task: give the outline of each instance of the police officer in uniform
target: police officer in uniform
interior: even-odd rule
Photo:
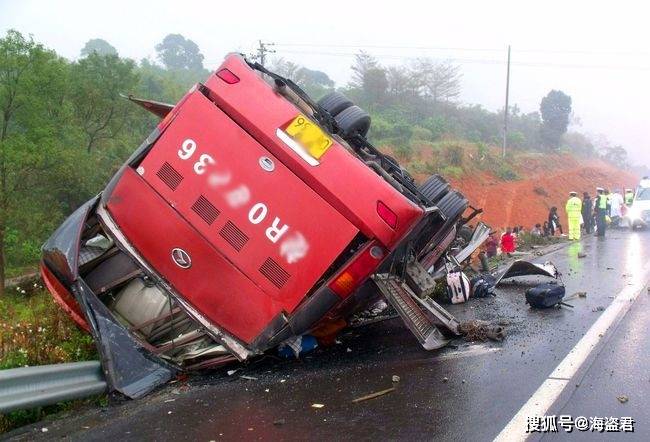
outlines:
[[[582,214],[582,201],[577,196],[577,192],[571,191],[569,194],[570,196],[566,204],[565,208],[568,218],[568,236],[569,240],[579,240],[581,234],[580,229]]]
[[[601,187],[597,187],[597,195],[594,206],[594,213],[595,211],[597,229],[596,236],[605,236],[606,226],[606,218],[609,212],[609,205],[607,196],[604,189]]]
[[[634,199],[634,191],[631,189],[627,188],[626,190],[625,188],[625,197],[624,195],[625,202],[625,206],[626,204],[629,208],[632,204]]]

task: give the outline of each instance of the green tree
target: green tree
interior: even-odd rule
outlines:
[[[81,50],[80,55],[82,57],[86,57],[93,53],[104,56],[109,55],[118,55],[117,49],[105,40],[98,38],[88,40]]]
[[[456,100],[460,94],[460,67],[447,63],[437,63],[425,58],[416,60],[411,67],[411,75],[418,91],[421,95],[428,99],[435,105],[440,102],[447,102]]]
[[[608,146],[601,150],[601,155],[603,159],[619,168],[626,169],[629,167],[627,152],[622,146],[618,145]]]
[[[186,38],[179,34],[168,34],[155,48],[158,54],[159,59],[167,69],[174,70],[182,70],[199,71],[203,70],[203,63],[204,57],[201,53],[197,44],[191,40]]]
[[[7,233],[16,241],[16,233],[40,227],[34,223],[42,222],[41,226],[48,225],[47,220],[38,216],[29,217],[29,207],[41,207],[40,213],[53,219],[58,208],[47,201],[51,196],[42,193],[52,183],[53,173],[59,166],[57,145],[70,133],[64,122],[69,120],[64,102],[67,82],[66,63],[52,52],[16,31],[10,30],[0,41],[0,294],[4,294],[4,282],[7,263]]]
[[[358,90],[360,102],[370,107],[374,107],[384,101],[389,85],[387,73],[374,57],[362,50],[360,53],[355,56],[355,61],[351,68],[353,72],[350,84],[352,87]]]
[[[102,56],[94,52],[72,65],[71,80],[74,87],[71,96],[78,122],[86,137],[86,148],[89,153],[100,141],[115,139],[121,132],[133,112],[134,108],[128,101],[120,97],[120,93],[130,93],[136,86],[138,77],[134,69],[135,65],[131,60],[121,59],[115,55]]]
[[[542,100],[540,106],[540,110],[542,121],[540,134],[542,142],[545,147],[554,149],[558,148],[562,137],[567,131],[572,102],[571,97],[558,90],[551,90]]]

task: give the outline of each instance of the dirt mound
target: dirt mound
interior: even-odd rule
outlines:
[[[598,160],[579,160],[567,154],[548,155],[537,154],[523,156],[516,163],[515,169],[521,180],[505,181],[488,172],[474,171],[460,178],[453,178],[449,180],[454,186],[463,192],[473,206],[484,208],[482,219],[497,230],[507,226],[522,225],[528,230],[536,223],[542,223],[547,217],[549,209],[553,206],[557,206],[561,217],[566,225],[566,216],[564,208],[570,190],[576,190],[582,198],[582,192],[587,191],[593,198],[597,186],[613,189],[617,188],[634,187],[639,179],[632,173],[624,171]]]

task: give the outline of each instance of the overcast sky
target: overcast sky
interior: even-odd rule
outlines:
[[[526,112],[538,109],[540,99],[551,89],[561,89],[572,97],[574,113],[579,118],[582,132],[606,135],[614,144],[623,144],[634,161],[650,166],[650,12],[644,2],[612,1],[448,1],[351,1],[317,0],[303,1],[213,1],[167,0],[146,1],[0,0],[0,33],[13,28],[34,37],[67,58],[75,59],[86,40],[99,37],[107,40],[124,56],[138,60],[144,57],[155,58],[154,46],[170,33],[180,33],[199,44],[208,68],[216,67],[225,54],[232,51],[251,52],[259,40],[276,43],[277,55],[311,68],[326,71],[339,85],[347,82],[353,53],[364,48],[386,65],[402,63],[413,57],[423,56],[460,63],[463,74],[461,100],[466,103],[476,103],[493,110],[504,107],[506,45],[512,45],[511,101]]]

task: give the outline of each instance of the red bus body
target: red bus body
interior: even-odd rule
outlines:
[[[101,196],[61,227],[44,248],[43,275],[56,300],[83,326],[100,330],[99,318],[83,317],[79,302],[92,310],[82,298],[89,292],[83,273],[93,266],[77,262],[74,253],[92,216],[111,240],[141,271],[164,287],[192,318],[240,359],[259,353],[292,334],[304,333],[328,313],[338,309],[366,280],[426,216],[426,208],[411,201],[350,151],[342,140],[334,136],[332,145],[318,161],[306,161],[286,134],[286,127],[304,111],[281,94],[240,56],[233,53],[205,83],[194,88],[170,111],[162,107],[156,111],[165,116],[156,130],[113,179]],[[73,245],[61,245],[63,236]]]

